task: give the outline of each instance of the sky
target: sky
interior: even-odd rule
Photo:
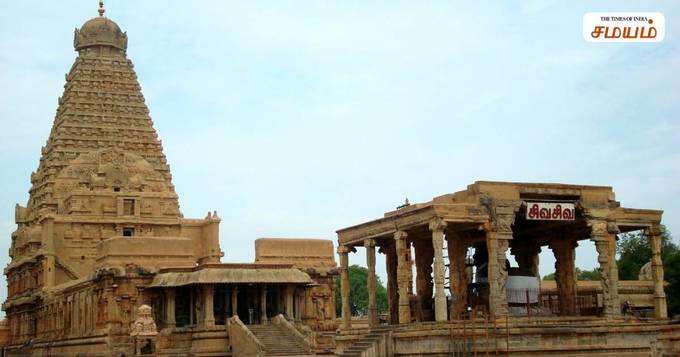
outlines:
[[[677,239],[680,235],[680,58],[679,1],[525,1],[521,2],[383,1],[106,1],[106,14],[129,34],[128,56],[132,60],[171,168],[184,217],[204,217],[207,211],[216,210],[222,219],[219,234],[225,262],[251,262],[254,258],[254,240],[261,237],[306,237],[336,240],[335,230],[379,217],[404,201],[423,202],[442,194],[458,191],[477,180],[553,182],[612,186],[623,207],[664,209],[664,222]],[[0,252],[7,252],[14,228],[14,204],[26,205],[31,173],[38,167],[41,146],[45,145],[68,71],[77,54],[73,51],[73,29],[97,14],[97,1],[1,1],[0,19]],[[581,34],[581,16],[589,11],[661,11],[666,17],[666,38],[662,43],[630,44],[586,43]],[[584,240],[577,249],[577,266],[588,270],[598,265],[593,245]],[[543,250],[540,269],[543,275],[554,270],[552,253]],[[349,257],[352,264],[366,264],[363,249]],[[385,280],[384,257],[378,256],[378,274]],[[6,282],[0,281],[0,299],[6,299]],[[0,265],[5,266],[9,257],[1,253]]]

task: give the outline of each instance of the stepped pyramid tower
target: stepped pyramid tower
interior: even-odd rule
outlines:
[[[218,238],[219,217],[211,213],[204,219],[185,219],[181,214],[169,167],[142,93],[132,62],[126,55],[128,37],[116,23],[105,16],[103,5],[100,1],[99,16],[91,19],[75,30],[73,45],[78,54],[68,74],[47,143],[42,149],[38,168],[31,176],[30,196],[26,207],[16,204],[15,219],[18,227],[12,235],[10,253],[11,261],[5,269],[8,285],[8,298],[3,306],[9,318],[13,335],[18,338],[30,338],[37,328],[26,321],[36,321],[36,309],[47,297],[45,293],[66,284],[89,279],[100,269],[135,265],[149,271],[168,266],[191,266],[207,262],[219,263],[221,255]]]

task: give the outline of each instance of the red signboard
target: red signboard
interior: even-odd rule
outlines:
[[[572,203],[539,202],[538,202],[527,202],[527,207],[526,220],[543,220],[566,221],[573,221],[575,218],[575,205]]]

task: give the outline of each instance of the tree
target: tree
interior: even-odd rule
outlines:
[[[645,264],[651,260],[651,248],[648,240],[642,231],[635,231],[620,235],[617,244],[617,252],[619,255],[617,262],[620,280],[637,280],[640,268]],[[673,241],[670,233],[666,228],[662,226],[662,241],[661,256],[665,272],[664,279],[668,284],[665,289],[667,299],[669,316],[680,315],[680,248]]]
[[[368,291],[367,287],[368,269],[357,265],[352,265],[348,267],[349,272],[350,290],[349,298],[352,315],[366,315],[368,311]],[[376,301],[379,314],[387,311],[387,292],[385,287],[379,277],[376,277]],[[335,279],[335,292],[336,312],[337,316],[341,316],[341,308],[342,304],[341,299],[340,276]]]

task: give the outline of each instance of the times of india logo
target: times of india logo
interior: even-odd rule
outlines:
[[[590,12],[583,15],[583,36],[586,41],[591,42],[662,42],[665,36],[665,18],[663,14],[659,12]]]

